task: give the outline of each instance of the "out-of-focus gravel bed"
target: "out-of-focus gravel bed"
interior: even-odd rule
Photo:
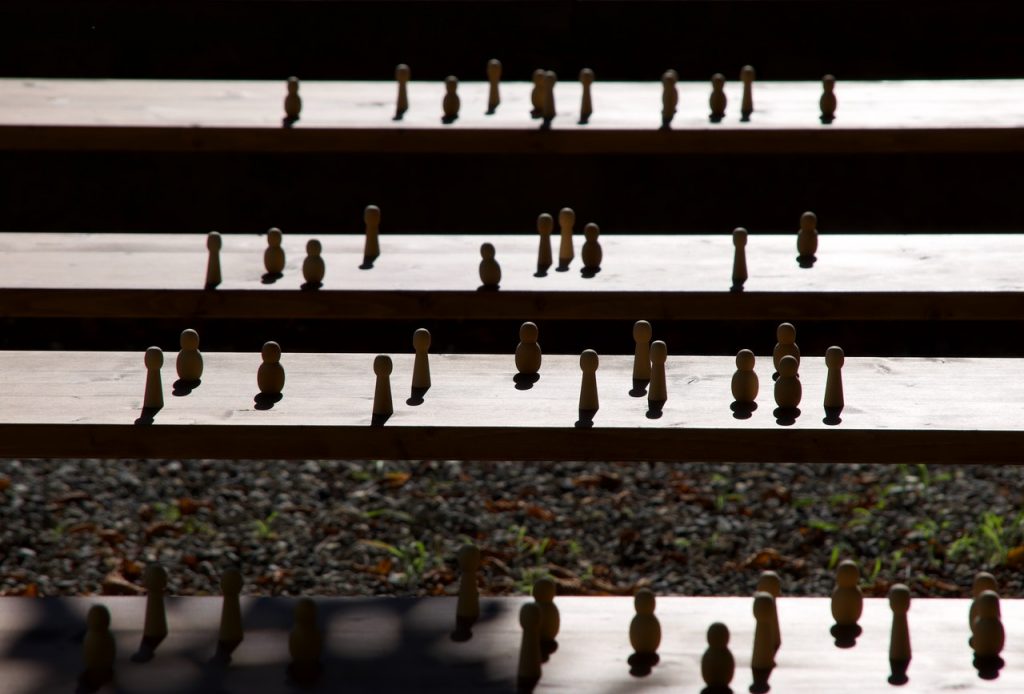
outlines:
[[[827,595],[832,589],[832,569],[840,558],[852,557],[861,564],[864,588],[881,595],[892,581],[907,582],[916,595],[965,596],[974,572],[985,568],[997,574],[1003,596],[1020,597],[1024,580],[1024,468],[849,465],[717,465],[441,462],[4,460],[0,462],[0,593],[23,595],[139,594],[144,563],[156,560],[167,566],[172,594],[216,594],[220,568],[237,564],[246,576],[246,593],[270,595],[434,595],[454,592],[458,580],[454,554],[470,538],[483,549],[482,592],[508,595],[526,590],[535,578],[550,573],[566,594],[626,594],[645,584],[664,594],[748,595],[763,568],[780,572],[786,594]]]

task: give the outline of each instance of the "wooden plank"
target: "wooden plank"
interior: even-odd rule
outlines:
[[[590,278],[581,276],[579,256],[583,240],[576,236],[576,259],[568,271],[536,276],[537,234],[489,236],[383,235],[382,254],[371,269],[363,269],[363,235],[359,233],[321,236],[327,273],[320,291],[300,291],[307,234],[284,234],[287,263],[283,278],[265,284],[262,255],[267,243],[261,235],[225,235],[221,255],[223,282],[213,291],[204,290],[207,255],[205,236],[184,234],[116,234],[4,233],[0,267],[0,314],[14,316],[313,318],[407,319],[412,318],[538,319],[547,318],[608,319],[699,319],[1018,320],[1024,313],[1024,236],[983,234],[864,235],[822,233],[816,263],[807,269],[796,261],[795,235],[752,234],[746,247],[749,276],[742,293],[730,292],[733,252],[730,234],[686,236],[602,234],[602,271]],[[479,244],[487,238],[495,244],[503,276],[499,291],[479,291]]]
[[[597,376],[601,408],[589,422],[578,410],[580,372],[576,355],[546,355],[538,382],[528,386],[515,382],[511,340],[509,355],[431,355],[432,387],[419,404],[409,396],[412,355],[395,354],[392,381],[396,412],[381,426],[372,426],[373,354],[285,354],[282,360],[287,376],[284,398],[266,410],[255,403],[259,354],[206,352],[202,385],[189,392],[174,394],[174,352],[168,352],[162,376],[165,406],[154,414],[141,411],[145,377],[142,354],[118,352],[1,352],[0,366],[6,382],[0,397],[0,457],[113,457],[569,460],[776,462],[1022,463],[1024,398],[1018,361],[1005,359],[927,359],[847,358],[844,373],[846,404],[839,422],[827,417],[822,405],[826,372],[823,358],[805,355],[801,364],[802,410],[794,419],[774,410],[771,358],[759,357],[757,368],[761,384],[758,407],[749,417],[733,411],[730,381],[735,368],[732,357],[668,357],[668,401],[660,414],[649,412],[646,397],[634,391],[631,356],[603,356]]]
[[[81,665],[81,644],[76,638],[84,629],[84,615],[93,603],[107,604],[117,645],[117,692],[146,694],[192,691],[272,693],[294,691],[285,674],[289,659],[287,643],[294,600],[286,598],[242,598],[246,635],[227,668],[209,663],[215,649],[221,599],[214,597],[167,598],[169,634],[148,663],[130,661],[140,643],[144,609],[142,597],[94,597],[74,598],[4,598],[0,603],[0,672],[8,694],[72,691]],[[454,597],[415,599],[391,598],[316,598],[320,623],[326,634],[322,677],[314,691],[390,694],[466,691],[512,694],[515,684],[520,635],[518,611],[522,598],[483,598],[481,618],[467,642],[453,642]],[[558,597],[561,623],[557,649],[543,666],[536,692],[698,692],[703,686],[699,669],[708,625],[717,620],[728,624],[736,667],[732,691],[745,692],[752,680],[750,665],[754,626],[750,598],[659,597],[656,610],[663,633],[659,663],[645,677],[630,674],[628,630],[633,613],[632,598]],[[888,648],[891,613],[886,599],[866,598],[860,625],[863,631],[853,648],[837,649],[829,632],[832,622],[828,598],[780,598],[778,602],[782,641],[769,682],[773,691],[800,694],[890,694]],[[1005,662],[996,679],[982,680],[973,666],[967,624],[967,599],[914,599],[908,617],[913,651],[906,684],[898,690],[910,694],[933,694],[938,691],[1019,692],[1024,688],[1024,641],[1019,630],[1024,618],[1024,600],[1003,599],[1001,608],[1006,634]]]
[[[681,83],[679,109],[671,131],[661,131],[661,82],[599,82],[594,85],[594,114],[587,125],[578,125],[581,85],[565,78],[556,89],[557,116],[550,131],[540,132],[539,121],[529,118],[531,84],[518,82],[502,84],[502,104],[494,115],[486,116],[487,83],[471,82],[460,84],[461,115],[453,125],[441,124],[441,83],[411,82],[409,92],[410,108],[402,121],[393,121],[396,87],[393,82],[304,82],[302,119],[291,129],[282,128],[284,83],[244,81],[77,80],[12,78],[0,80],[0,149],[54,149],[192,151],[536,153],[636,153],[657,154],[703,152],[999,152],[1024,150],[1024,100],[1019,98],[1022,80],[978,80],[839,82],[837,119],[829,126],[819,123],[820,82],[760,82],[755,85],[755,112],[750,123],[739,122],[740,82],[727,83],[728,117],[719,124],[708,123],[708,83]]]

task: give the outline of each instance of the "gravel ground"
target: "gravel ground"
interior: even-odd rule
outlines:
[[[243,569],[248,594],[431,595],[455,592],[457,577],[454,556],[460,544],[471,538],[484,550],[481,584],[485,595],[523,592],[537,576],[552,574],[565,594],[626,594],[645,584],[664,594],[749,594],[762,568],[779,571],[787,594],[826,595],[832,590],[832,569],[842,557],[859,560],[865,590],[882,595],[892,581],[906,582],[917,595],[965,596],[974,572],[985,568],[996,574],[1005,596],[1021,596],[1024,583],[1024,468],[976,466],[582,464],[556,464],[424,462],[4,460],[0,462],[0,593],[22,595],[139,594],[144,563],[158,559],[168,568],[172,594],[215,594],[220,568],[234,563]]]

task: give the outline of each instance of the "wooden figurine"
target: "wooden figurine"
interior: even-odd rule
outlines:
[[[809,259],[814,258],[818,247],[817,217],[814,212],[806,211],[801,216],[797,241],[798,259]]]
[[[379,355],[374,358],[373,367],[376,378],[372,414],[376,417],[388,417],[394,413],[390,381],[390,376],[393,370],[393,364],[391,358],[386,355]]]
[[[662,100],[663,104],[662,115],[662,129],[669,129],[678,107],[678,91],[677,87],[678,75],[675,70],[669,69],[662,76],[663,91]]]
[[[759,383],[757,375],[754,371],[755,361],[755,356],[750,349],[742,349],[737,353],[736,360],[737,369],[732,378],[731,389],[734,400],[739,403],[748,404],[755,402],[759,389]]]
[[[538,373],[541,365],[542,357],[541,348],[537,342],[539,333],[537,326],[531,322],[525,322],[521,325],[519,333],[520,341],[515,350],[515,363],[518,374],[531,375]]]
[[[544,80],[542,118],[545,124],[549,126],[556,115],[554,90],[557,80],[557,76],[555,72],[550,70],[544,72]]]
[[[976,613],[976,618],[972,626],[972,633],[971,644],[977,659],[991,659],[998,658],[1004,646],[1005,638],[1005,632],[1000,618],[999,597],[994,591],[985,590],[974,600],[977,606]]]
[[[780,360],[779,376],[775,383],[774,392],[774,397],[779,408],[792,409],[798,407],[802,398],[802,385],[797,375],[798,363],[794,356],[788,355]]]
[[[185,329],[180,336],[180,350],[176,359],[176,369],[179,379],[188,382],[198,382],[201,378],[203,371],[203,360],[199,348],[199,335],[194,329]]]
[[[531,117],[535,119],[542,117],[544,104],[545,72],[543,69],[535,69],[532,75],[533,88],[531,94],[531,105],[532,103]]]
[[[487,64],[487,76],[489,83],[489,88],[487,114],[489,115],[495,113],[500,102],[499,85],[502,73],[502,65],[500,61],[496,59],[490,59]]]
[[[262,347],[261,351],[262,361],[257,374],[257,382],[260,393],[265,396],[277,396],[281,394],[285,381],[285,372],[283,367],[280,363],[282,352],[280,345],[273,341],[267,341]]]
[[[162,408],[164,403],[160,370],[164,360],[162,350],[158,347],[153,346],[146,349],[144,364],[147,371],[143,402],[143,409],[158,410]]]
[[[235,568],[229,568],[223,572],[220,583],[223,596],[222,608],[219,629],[218,642],[225,647],[232,648],[241,643],[244,637],[242,616],[240,602],[240,596],[243,586],[243,579],[240,571]]]
[[[756,621],[751,662],[751,668],[755,685],[760,685],[762,691],[767,691],[764,687],[772,670],[775,666],[775,637],[772,622],[772,615],[774,611],[774,598],[767,592],[754,592],[753,613]],[[751,691],[758,691],[752,687]]]
[[[909,588],[902,584],[895,584],[890,587],[888,595],[892,616],[889,657],[892,663],[908,663],[911,659],[911,646],[907,614],[910,607],[911,598]]]
[[[579,124],[587,124],[593,111],[591,91],[591,86],[595,78],[593,70],[585,68],[580,71],[579,79],[582,85],[582,94]]]
[[[827,370],[827,377],[824,398],[824,409],[829,410],[841,410],[844,406],[844,401],[842,377],[842,370],[845,360],[844,351],[839,346],[831,346],[826,351],[825,359]]]
[[[726,96],[724,92],[725,78],[721,73],[716,73],[711,77],[712,85],[712,92],[709,100],[710,112],[709,120],[714,123],[718,123],[724,118],[727,101]]]
[[[633,337],[635,345],[634,359],[632,377],[634,381],[649,381],[651,377],[650,360],[650,342],[652,335],[652,329],[650,323],[645,320],[637,320],[633,327]]]
[[[211,231],[207,236],[208,261],[205,284],[205,289],[212,289],[219,285],[222,281],[220,257],[220,251],[222,247],[222,242],[221,235],[215,231]]]
[[[781,323],[777,329],[777,342],[773,351],[773,360],[776,371],[779,371],[781,359],[786,356],[793,356],[799,364],[800,356],[799,346],[795,343],[796,332],[795,327],[790,323]]]
[[[297,77],[292,76],[287,79],[287,93],[284,103],[285,117],[283,121],[285,127],[289,127],[299,120],[302,105],[302,101],[298,93],[299,87],[299,81]]]
[[[823,124],[830,124],[835,118],[835,112],[837,108],[837,100],[834,92],[835,84],[835,76],[828,74],[823,77],[823,92],[819,102],[821,113],[820,119]]]
[[[581,256],[584,266],[583,273],[591,275],[595,274],[599,271],[603,257],[603,252],[599,240],[600,229],[596,223],[588,223],[584,228],[585,241],[581,252]]]
[[[285,253],[282,247],[282,231],[278,228],[274,227],[267,230],[267,247],[264,252],[264,264],[267,274],[274,276],[279,276],[282,274],[286,264],[286,258]]]
[[[574,257],[573,234],[573,229],[575,222],[575,213],[573,209],[567,207],[561,209],[558,218],[560,230],[559,269],[566,269]]]
[[[667,382],[666,373],[667,347],[665,342],[659,340],[651,343],[649,353],[651,362],[650,381],[648,388],[648,400],[650,409],[657,409],[663,406],[667,399]]]
[[[781,646],[781,632],[777,609],[778,609],[777,599],[781,596],[781,581],[777,573],[773,571],[763,571],[756,586],[755,592],[765,592],[771,595],[773,599],[771,616],[774,650],[776,654]]]
[[[146,567],[143,576],[143,583],[147,591],[145,609],[144,625],[142,634],[143,642],[150,644],[154,647],[167,636],[168,631],[164,601],[164,596],[167,585],[167,574],[163,567],[158,564],[151,564]]]
[[[554,642],[560,629],[560,613],[554,602],[556,591],[556,583],[550,578],[541,578],[533,584],[532,594],[540,611],[540,622],[539,633],[542,646]]]
[[[537,229],[539,236],[539,240],[537,266],[537,274],[542,277],[552,265],[551,236],[554,226],[552,215],[545,213],[538,215],[537,224]]]
[[[370,265],[380,256],[379,235],[379,228],[381,220],[381,211],[379,207],[375,205],[368,205],[364,210],[365,239],[364,244],[364,265]]]
[[[859,570],[855,562],[848,559],[842,561],[837,568],[836,577],[836,586],[832,594],[831,603],[831,611],[837,625],[843,627],[856,625],[861,615],[863,608],[863,597],[858,584],[860,577]]]
[[[86,617],[86,631],[83,643],[83,653],[84,669],[81,676],[81,680],[88,690],[95,691],[104,684],[113,680],[116,654],[116,643],[110,629],[111,618],[108,609],[102,605],[93,605],[89,610]]]
[[[458,81],[456,77],[449,75],[445,80],[445,94],[442,105],[443,109],[443,113],[442,122],[448,124],[452,123],[458,118],[461,102],[457,92]]]
[[[521,689],[530,689],[540,679],[542,658],[540,633],[541,619],[541,611],[536,602],[529,602],[522,605],[520,609],[519,619],[522,630],[521,646],[518,667],[518,681]]]
[[[745,249],[747,243],[748,231],[744,228],[740,227],[733,230],[733,236],[734,254],[732,274],[732,290],[741,290],[748,277]]]
[[[741,67],[740,78],[743,84],[743,93],[741,105],[741,121],[749,121],[754,109],[752,91],[752,85],[755,78],[755,72],[753,66],[748,65]]]
[[[710,625],[707,632],[708,647],[703,655],[701,662],[701,672],[703,680],[707,684],[709,692],[722,692],[726,691],[733,678],[735,670],[735,661],[728,647],[730,636],[727,625],[717,622]]]
[[[317,287],[321,286],[325,275],[325,262],[321,255],[322,251],[322,245],[317,239],[312,239],[307,242],[306,247],[307,256],[304,260],[302,268],[303,276],[306,284],[311,287]]]
[[[479,548],[472,544],[466,544],[458,552],[458,563],[460,571],[460,579],[456,613],[456,620],[457,628],[468,629],[480,617],[479,594],[477,583],[477,574],[481,560],[481,554]]]
[[[651,590],[644,588],[637,591],[634,599],[635,615],[631,622],[629,632],[630,643],[636,654],[643,656],[652,656],[656,654],[661,640],[661,629],[659,621],[655,614],[656,599],[654,594]]]
[[[431,387],[431,382],[428,352],[431,342],[431,334],[426,328],[419,328],[414,332],[413,343],[415,353],[411,389],[425,391]]]
[[[969,626],[972,626],[977,616],[977,599],[984,591],[992,591],[998,595],[998,585],[994,576],[988,572],[978,572],[975,576],[972,587],[971,593],[973,598],[969,612]]]
[[[490,243],[486,242],[481,245],[480,251],[482,259],[479,265],[479,274],[483,287],[490,289],[498,289],[501,278],[501,271],[500,266],[495,259],[496,252],[495,247]]]
[[[398,90],[396,110],[394,120],[401,120],[409,107],[407,85],[410,79],[411,73],[409,66],[405,64],[396,65],[395,78],[398,84]]]
[[[598,355],[594,350],[588,349],[582,352],[580,359],[580,365],[582,372],[582,379],[579,403],[579,411],[587,413],[596,412],[599,408],[598,392],[596,378],[596,373],[599,363]]]

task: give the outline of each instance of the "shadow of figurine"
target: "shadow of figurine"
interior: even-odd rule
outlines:
[[[756,402],[743,402],[735,401],[730,404],[730,408],[733,413],[733,418],[740,420],[745,420],[750,418],[758,406]]]
[[[830,632],[834,639],[834,643],[836,647],[844,649],[851,648],[856,645],[856,641],[862,633],[862,628],[857,624],[841,625],[835,624],[831,627]]]
[[[801,413],[800,407],[778,407],[773,412],[777,424],[781,426],[790,426],[794,424]]]
[[[192,391],[201,385],[201,379],[188,380],[182,379],[177,379],[172,385],[172,395],[174,396],[181,397],[189,395]]]
[[[517,390],[528,390],[532,388],[534,384],[538,382],[540,378],[540,374],[538,373],[530,374],[518,373],[513,376],[513,381]]]
[[[890,659],[890,664],[891,672],[890,676],[887,680],[889,684],[899,686],[908,683],[907,671],[911,660],[896,660]]]
[[[636,677],[645,677],[649,675],[653,669],[660,661],[660,656],[656,653],[645,653],[643,654],[635,652],[628,657],[627,662],[630,666],[630,675]]]

